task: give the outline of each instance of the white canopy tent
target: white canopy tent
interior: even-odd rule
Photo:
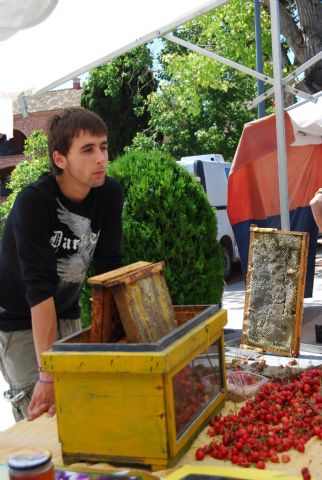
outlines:
[[[227,2],[227,0],[213,0],[205,3],[205,0],[164,0],[160,3],[154,0],[121,0],[117,2],[111,2],[104,0],[59,0],[52,12],[46,19],[34,27],[21,30],[0,43],[0,56],[2,65],[0,79],[0,97],[15,98],[20,95],[27,95],[55,88],[63,83],[119,56],[170,31],[186,22]],[[3,0],[0,4],[0,18],[1,8],[5,9],[13,0]],[[38,0],[29,0],[29,5],[38,4]],[[23,6],[27,0],[15,0]],[[41,2],[49,2],[58,0],[41,0]]]
[[[120,0],[116,2],[101,0],[41,0],[41,4],[49,3],[48,10],[37,17],[32,27],[17,31],[20,26],[14,25],[12,32],[18,32],[8,37],[7,25],[0,24],[0,38],[7,38],[0,42],[0,56],[2,64],[0,79],[0,131],[5,134],[8,130],[8,121],[12,123],[12,114],[9,110],[12,100],[54,88],[87,71],[158,37],[165,37],[180,44],[181,40],[167,34],[177,27],[228,2],[230,0],[213,0],[206,3],[202,0],[164,0],[160,2],[153,0]],[[290,88],[288,84],[293,78],[322,57],[322,52],[285,79],[282,78],[278,0],[270,0],[274,73],[274,78],[270,78],[255,71],[186,42],[185,46],[263,81],[273,86],[263,96],[274,94],[276,107],[279,180],[282,228],[289,230],[286,155],[285,147],[283,89],[288,89],[309,100],[316,101],[316,99]],[[0,5],[0,19],[6,11],[6,6],[16,2],[22,10],[24,6],[30,9],[34,6],[37,12],[38,0],[1,0]],[[24,26],[29,27],[32,23],[30,17]],[[15,12],[11,17],[11,22],[17,18]],[[254,106],[260,99],[253,101]],[[1,36],[1,27],[5,30]],[[10,11],[7,16],[10,22]]]
[[[0,4],[0,41],[6,40],[19,31],[26,28],[29,28],[36,25],[41,22],[50,15],[57,4],[57,0],[25,0],[23,4],[18,0],[12,0],[8,1],[2,1]]]

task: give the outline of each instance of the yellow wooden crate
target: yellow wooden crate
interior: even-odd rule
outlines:
[[[217,306],[181,306],[173,309],[179,325],[187,315],[191,318],[175,330],[154,343],[144,344],[110,343],[90,343],[90,328],[54,344],[52,351],[42,354],[44,370],[52,372],[54,376],[59,439],[61,443],[64,462],[68,464],[79,461],[106,462],[125,464],[148,465],[155,471],[173,466],[210,418],[223,407],[226,393],[223,328],[227,321],[226,310],[219,310]]]

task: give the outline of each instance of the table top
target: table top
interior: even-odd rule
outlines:
[[[50,417],[43,415],[32,422],[24,421],[19,422],[10,428],[0,433],[0,463],[6,464],[8,457],[13,454],[22,449],[31,447],[48,449],[52,452],[52,456],[55,467],[64,467],[63,463],[58,435],[56,417]],[[292,460],[287,464],[278,463],[280,464],[267,463],[267,469],[277,474],[279,472],[278,478],[284,478],[284,475],[292,476],[301,479],[301,468],[306,465],[310,470],[312,476],[312,480],[322,479],[322,441],[314,436],[306,445],[306,450],[303,454],[293,450],[288,452]],[[138,473],[146,480],[150,480],[160,476],[165,477],[176,472],[179,467],[190,465],[197,467],[231,467],[240,471],[241,469],[229,463],[207,456],[202,462],[195,460],[195,450],[210,442],[207,433],[208,427],[206,427],[195,440],[188,451],[184,454],[174,468],[160,472],[151,473],[144,470],[134,470],[130,468],[131,476]],[[75,468],[99,469],[107,473],[111,473],[118,470],[107,464],[96,464],[90,468],[86,468],[90,465],[79,463],[67,468],[71,470]],[[235,405],[233,402],[227,401],[222,411],[223,415],[227,414]],[[258,474],[257,478],[269,478],[269,476],[262,476],[263,471],[257,470]],[[249,469],[242,469],[246,473]],[[269,474],[266,469],[265,473]]]

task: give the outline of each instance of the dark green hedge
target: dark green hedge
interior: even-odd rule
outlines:
[[[203,190],[196,179],[176,163],[172,157],[157,150],[147,152],[136,150],[129,150],[124,156],[120,157],[109,166],[108,174],[118,179],[123,186],[125,198],[123,218],[123,245],[124,263],[129,264],[140,260],[154,262],[165,261],[164,273],[171,296],[173,304],[211,304],[219,302],[222,294],[224,269],[221,248],[216,240],[217,230],[216,218]]]

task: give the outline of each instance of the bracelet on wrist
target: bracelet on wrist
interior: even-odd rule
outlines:
[[[36,380],[40,383],[47,384],[52,384],[54,383],[53,380],[42,380],[42,379],[38,377],[38,380]]]

